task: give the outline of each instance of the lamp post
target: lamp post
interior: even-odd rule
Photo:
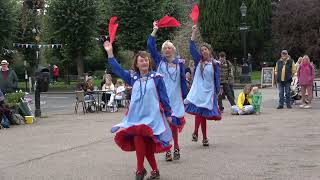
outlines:
[[[244,2],[242,2],[242,4],[240,7],[241,16],[242,22],[239,29],[240,30],[242,34],[243,50],[243,54],[242,61],[243,65],[242,66],[242,70],[240,78],[240,83],[251,83],[251,78],[249,74],[249,67],[247,63],[247,50],[246,37],[246,33],[248,29],[249,31],[249,26],[246,25],[246,24],[247,7]]]

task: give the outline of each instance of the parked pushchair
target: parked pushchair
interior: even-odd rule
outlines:
[[[301,86],[299,84],[298,79],[297,77],[293,77],[293,80],[290,87],[291,93],[290,91],[291,97],[291,104],[297,104],[297,102],[295,101],[301,100],[302,96],[301,95]]]

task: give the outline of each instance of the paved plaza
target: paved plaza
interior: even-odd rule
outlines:
[[[277,89],[263,89],[263,107],[261,115],[239,116],[232,116],[227,107],[221,122],[208,122],[207,132],[210,143],[210,147],[203,147],[201,143],[201,129],[199,135],[200,142],[191,142],[191,136],[194,125],[193,116],[187,115],[187,124],[180,136],[181,154],[181,160],[170,162],[164,161],[164,154],[157,154],[159,168],[162,180],[272,180],[315,180],[320,178],[320,100],[315,100],[313,109],[300,109],[296,106],[292,109],[277,110]],[[0,180],[133,180],[136,163],[134,153],[122,152],[115,144],[113,140],[114,134],[109,133],[111,126],[119,122],[123,116],[125,110],[115,113],[91,113],[84,115],[80,113],[76,115],[72,112],[55,115],[54,113],[48,114],[48,118],[43,118],[31,125],[17,126],[4,130],[0,130]],[[145,160],[146,169],[150,172],[150,168]],[[228,103],[224,101],[225,106],[229,107]]]

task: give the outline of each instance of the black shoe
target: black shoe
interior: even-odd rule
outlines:
[[[192,136],[192,141],[197,142],[198,140],[198,136],[197,135],[193,133]]]
[[[203,139],[202,144],[203,142],[203,146],[209,146],[209,142],[208,139]]]
[[[172,156],[171,151],[168,151],[165,156],[165,160],[168,161],[172,161],[173,160]]]
[[[144,178],[147,174],[146,168],[145,170],[144,168],[141,172],[137,171],[136,174],[136,180],[143,180]]]
[[[284,106],[280,105],[276,108],[279,109],[283,109],[283,107]]]
[[[180,158],[180,150],[176,148],[175,150],[174,148],[173,159],[175,160],[179,160]]]
[[[160,176],[159,171],[151,171],[151,175],[148,179],[147,177],[147,180],[160,179]]]
[[[287,105],[287,107],[288,109],[292,109],[292,106],[291,105]]]

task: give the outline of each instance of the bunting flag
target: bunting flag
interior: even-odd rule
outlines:
[[[19,48],[25,48],[29,49],[30,47],[30,49],[41,48],[58,48],[56,49],[61,48],[64,46],[61,44],[29,44],[15,43],[11,44],[14,46],[12,47]]]
[[[158,24],[158,28],[174,27],[180,27],[181,25],[179,21],[178,21],[173,17],[167,16],[167,15],[165,16],[157,22]]]
[[[197,4],[195,5],[194,5],[191,13],[190,16],[192,20],[194,25],[197,25],[199,14],[199,8]]]
[[[109,24],[109,33],[110,41],[111,45],[113,43],[115,39],[116,33],[118,26],[118,24],[116,24],[117,17],[116,16],[112,16],[114,17],[111,17]]]

